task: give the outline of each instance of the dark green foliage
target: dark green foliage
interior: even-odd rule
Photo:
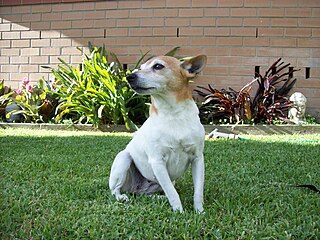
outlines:
[[[208,88],[198,86],[198,89],[194,90],[205,99],[200,107],[200,115],[202,122],[206,124],[226,122],[231,123],[263,123],[267,122],[271,124],[278,119],[286,121],[286,110],[292,105],[287,96],[289,92],[295,84],[296,79],[292,79],[292,73],[299,70],[294,69],[287,71],[283,71],[291,64],[285,64],[285,66],[280,57],[275,63],[273,63],[263,76],[256,72],[256,78],[247,84],[239,91],[232,89],[233,88],[219,90],[212,88],[209,84]],[[253,99],[251,98],[250,94],[253,88],[253,83],[259,83]]]

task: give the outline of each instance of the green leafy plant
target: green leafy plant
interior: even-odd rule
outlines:
[[[271,124],[276,120],[288,121],[285,116],[286,111],[292,104],[287,95],[294,85],[297,79],[292,79],[292,73],[299,70],[295,69],[291,69],[288,71],[283,71],[291,65],[283,63],[280,58],[270,66],[263,76],[256,72],[256,77],[239,91],[229,88],[229,90],[224,89],[220,90],[215,89],[208,85],[208,88],[200,86],[195,91],[205,99],[200,107],[200,117],[203,123],[219,123],[223,122],[234,123],[262,123],[266,122]],[[252,91],[254,83],[258,83],[258,87],[253,99],[251,99],[250,92]]]
[[[3,79],[0,83],[0,118],[1,120],[5,120],[5,111],[6,107],[10,100],[10,96],[11,96],[15,93],[13,92],[12,92],[11,88],[7,86],[5,86],[4,81]]]
[[[31,86],[30,81],[28,78],[24,78],[21,83],[21,86],[11,98],[10,96],[9,104],[14,103],[18,105],[21,110],[14,110],[8,113],[6,117],[9,118],[13,114],[19,114],[23,116],[25,122],[36,122],[34,123],[43,122],[48,122],[54,115],[54,110],[57,104],[56,96],[53,90],[53,85],[48,83],[44,79],[40,79],[36,84],[32,85]]]
[[[49,68],[57,80],[57,93],[59,96],[59,104],[56,110],[55,122],[59,122],[65,119],[71,119],[76,123],[91,123],[97,127],[104,124],[125,124],[127,128],[133,130],[137,128],[136,124],[144,120],[147,111],[147,107],[144,102],[146,98],[136,95],[126,82],[125,77],[131,70],[125,71],[115,54],[108,54],[104,47],[97,48],[90,45],[90,55],[85,55],[80,67],[74,67],[68,64],[59,57],[60,64],[57,69]],[[108,57],[112,57],[114,61],[108,63]],[[136,123],[132,122],[134,117]]]

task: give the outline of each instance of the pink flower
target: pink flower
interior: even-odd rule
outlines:
[[[27,91],[30,92],[34,91],[33,90],[33,89],[32,85],[28,85],[27,87]]]
[[[19,96],[20,95],[22,94],[22,90],[21,89],[17,89],[16,92]]]
[[[31,81],[26,77],[24,78],[23,78],[22,82],[23,86],[25,86]]]

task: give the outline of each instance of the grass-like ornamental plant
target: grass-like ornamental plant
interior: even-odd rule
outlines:
[[[223,122],[232,123],[267,123],[271,124],[276,120],[287,121],[286,116],[286,112],[292,104],[287,95],[294,85],[296,81],[293,77],[293,72],[298,71],[299,70],[293,68],[286,71],[290,64],[284,64],[280,58],[270,66],[263,77],[261,74],[257,73],[255,78],[238,91],[231,88],[219,90],[215,89],[209,84],[208,88],[200,86],[195,90],[204,100],[200,108],[200,117],[203,123],[207,124],[212,123],[219,123]],[[250,94],[253,88],[253,83],[259,83],[253,99],[251,98]]]
[[[108,54],[104,47],[97,48],[90,45],[90,55],[84,54],[84,59],[78,68],[68,64],[59,57],[60,64],[57,69],[51,68],[50,69],[56,79],[57,85],[57,93],[60,97],[58,106],[56,110],[55,120],[58,124],[64,118],[71,119],[77,123],[91,123],[97,127],[103,124],[124,124],[128,129],[133,130],[137,129],[136,124],[140,124],[145,120],[147,112],[147,107],[145,103],[145,97],[136,95],[126,82],[125,75],[131,72],[124,69],[115,54]],[[114,62],[108,62],[108,55],[113,58]],[[137,66],[140,62],[138,60]]]

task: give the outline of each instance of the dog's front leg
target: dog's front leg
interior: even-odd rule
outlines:
[[[192,165],[192,173],[194,188],[194,207],[196,211],[200,213],[203,212],[203,199],[204,179],[204,159],[203,154],[199,154],[199,156],[197,158],[193,160]]]
[[[125,150],[118,153],[112,165],[111,170],[109,181],[109,187],[111,191],[112,195],[116,197],[117,201],[129,201],[127,195],[123,194],[121,194],[121,189],[125,183],[127,179],[127,177],[128,171],[132,163],[132,159],[130,155],[130,153]]]
[[[158,182],[165,193],[173,210],[174,211],[178,211],[183,212],[183,210],[181,202],[178,194],[169,176],[168,171],[166,167],[165,162],[159,161],[151,161],[151,165],[153,170],[153,172]]]

